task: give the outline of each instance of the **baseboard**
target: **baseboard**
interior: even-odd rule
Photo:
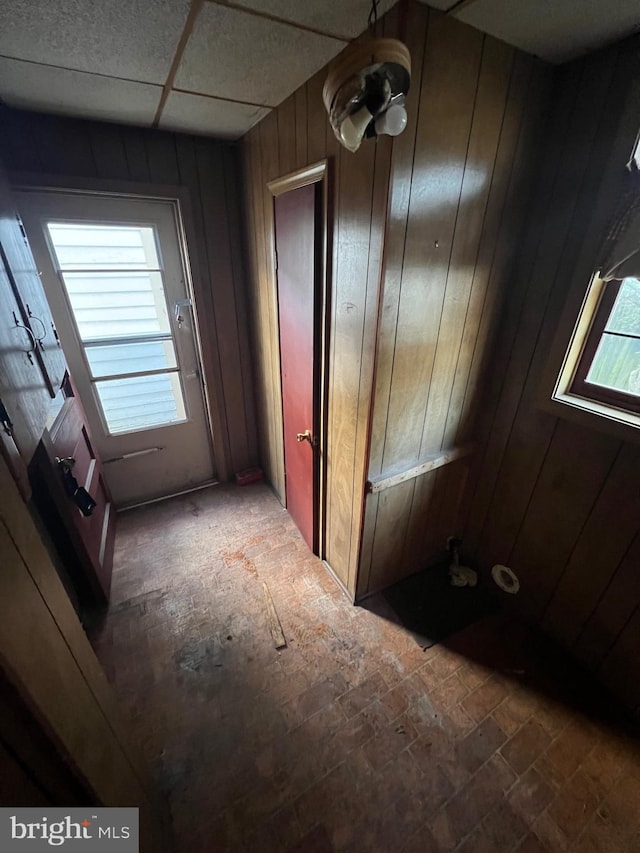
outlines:
[[[214,486],[221,485],[216,479],[181,491],[158,497],[130,504],[117,508],[118,513],[160,502],[209,488]]]

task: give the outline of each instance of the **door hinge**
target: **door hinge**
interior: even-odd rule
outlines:
[[[1,398],[0,401],[0,425],[8,436],[13,436],[13,424],[3,403]]]
[[[275,271],[277,272],[279,267],[278,258],[278,253],[276,248],[275,251]]]

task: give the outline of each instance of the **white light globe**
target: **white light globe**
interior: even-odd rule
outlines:
[[[340,139],[342,143],[349,151],[354,152],[358,149],[368,126],[374,116],[363,106],[357,112],[349,116],[345,119],[340,127]]]
[[[383,114],[376,119],[375,124],[375,128],[378,135],[384,134],[392,136],[398,136],[405,129],[407,122],[407,113],[405,107],[400,104],[392,104]]]

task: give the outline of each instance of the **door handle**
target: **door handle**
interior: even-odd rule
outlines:
[[[89,517],[97,505],[96,501],[92,497],[85,488],[79,485],[72,472],[74,466],[76,461],[73,457],[68,457],[64,458],[56,457],[56,462],[61,472],[65,491],[85,517]]]
[[[297,442],[300,443],[304,441],[308,441],[313,448],[317,443],[317,439],[312,435],[311,430],[307,429],[302,433],[297,433]]]
[[[24,351],[31,364],[34,364],[32,354],[36,351],[37,345],[36,338],[31,329],[27,326],[19,321],[14,310],[14,312],[12,312],[16,327],[24,330],[28,335],[30,339],[31,345],[31,349]]]
[[[42,342],[45,340],[47,332],[46,327],[44,323],[40,318],[33,314],[28,304],[26,304],[27,313],[29,318],[30,324],[32,327],[34,323],[30,322],[36,320],[42,327],[42,333],[43,334],[39,335],[34,332],[34,336],[36,339],[41,349],[44,349]]]

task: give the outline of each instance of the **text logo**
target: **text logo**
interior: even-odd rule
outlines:
[[[54,848],[77,853],[91,853],[95,851],[118,853],[139,853],[138,809],[134,808],[70,808],[36,808],[0,808],[0,852],[36,853]]]

